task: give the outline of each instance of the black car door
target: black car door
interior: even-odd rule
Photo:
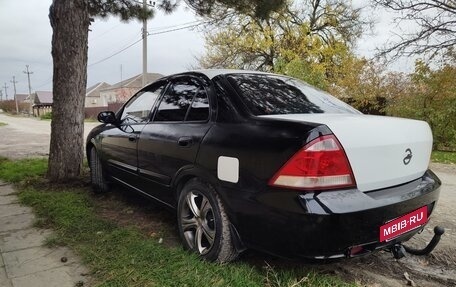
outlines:
[[[142,189],[165,202],[172,202],[172,196],[167,189],[148,188],[151,182],[159,183],[164,186],[170,185],[172,179],[181,168],[190,167],[195,162],[200,143],[210,127],[210,108],[208,95],[204,86],[197,78],[190,76],[174,78],[170,85],[164,93],[156,110],[154,119],[144,127],[138,142],[138,166],[142,181],[144,185]]]
[[[159,97],[167,82],[158,82],[152,86],[140,91],[127,102],[123,108],[120,118],[120,124],[105,131],[102,140],[102,148],[104,156],[107,160],[109,172],[113,177],[133,186],[138,174],[137,163],[137,146],[139,134],[146,124],[150,119],[152,107]]]

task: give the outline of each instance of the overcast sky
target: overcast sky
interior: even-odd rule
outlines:
[[[17,93],[28,93],[27,76],[24,72],[29,64],[32,91],[41,90],[52,90],[52,71],[51,42],[52,30],[49,23],[48,14],[51,0],[0,0],[0,85],[5,99],[4,83],[7,85],[8,98],[12,99],[13,91],[12,76],[16,77]],[[123,23],[113,16],[105,20],[97,18],[91,26],[91,31],[89,35],[88,86],[103,81],[113,84],[142,72],[142,44],[139,42],[117,55],[110,56],[141,39],[142,22],[134,21]],[[196,62],[195,57],[204,53],[204,40],[202,34],[195,30],[184,29],[175,31],[148,36],[148,71],[160,73],[165,75],[190,69]],[[357,49],[358,54],[369,57],[375,52],[375,48],[382,45],[392,34],[392,30],[396,29],[391,23],[391,14],[377,12],[368,16],[375,15],[377,23],[373,35],[366,35],[359,41]],[[181,5],[179,9],[170,15],[157,14],[148,24],[148,31],[152,34],[182,27],[197,20],[192,11]],[[413,61],[404,60],[395,65],[394,69],[402,71],[410,71],[413,65]],[[360,3],[366,2],[359,0],[353,2]]]

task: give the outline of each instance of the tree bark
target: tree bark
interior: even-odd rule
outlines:
[[[84,128],[84,100],[86,91],[87,75],[88,31],[90,23],[88,0],[53,0],[50,10],[49,18],[53,30],[52,43],[53,71],[53,100],[49,162],[47,176],[52,182],[64,182],[78,177],[81,171],[84,154],[83,148],[84,144],[83,132]]]

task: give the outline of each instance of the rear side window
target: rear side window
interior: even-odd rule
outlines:
[[[358,111],[345,103],[326,93],[298,80],[284,76],[256,74],[232,74],[227,77],[229,82],[238,90],[242,100],[252,114],[257,116],[261,115],[284,114],[300,114],[323,113],[359,113]]]
[[[196,81],[192,79],[183,79],[175,82],[169,87],[163,96],[154,119],[154,121],[179,122],[186,120],[187,121],[198,121],[207,120],[209,115],[209,105],[207,96],[203,87]]]

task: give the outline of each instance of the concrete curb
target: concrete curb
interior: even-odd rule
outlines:
[[[88,271],[80,262],[79,258],[69,249],[64,247],[52,248],[44,247],[46,238],[52,234],[52,230],[38,229],[33,227],[35,216],[30,208],[18,204],[18,198],[15,194],[16,192],[11,186],[0,181],[0,287],[61,287],[90,286],[90,279],[87,275]],[[67,260],[61,260],[64,256]]]

